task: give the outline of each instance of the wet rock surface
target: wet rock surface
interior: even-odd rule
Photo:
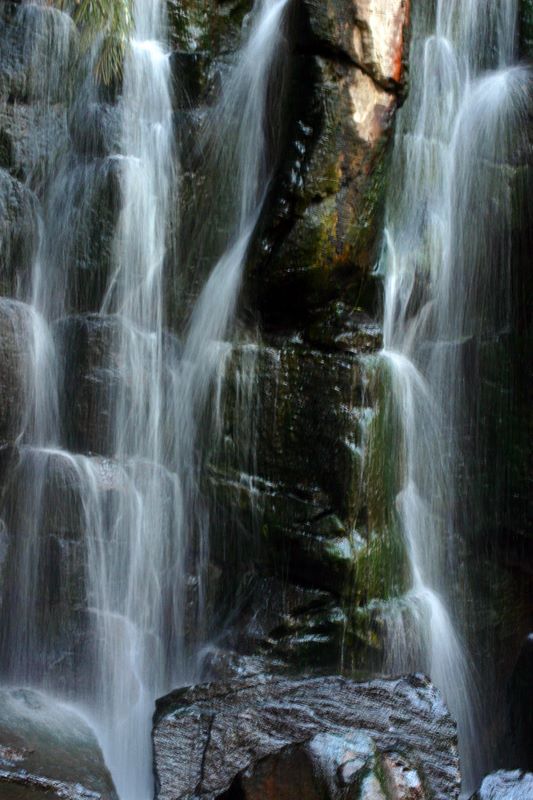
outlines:
[[[288,60],[288,107],[293,110],[287,119],[283,154],[272,194],[272,205],[264,220],[262,252],[258,260],[257,277],[259,306],[266,319],[282,315],[286,321],[325,305],[330,298],[358,299],[366,304],[372,292],[370,274],[376,260],[385,187],[385,168],[395,112],[401,100],[404,47],[410,9],[402,0],[389,3],[352,4],[347,2],[303,3],[294,14],[293,49]]]
[[[87,538],[93,531],[97,514],[105,515],[125,488],[124,474],[109,460],[77,457],[60,450],[23,447],[7,454],[11,458],[0,507],[0,517],[3,521],[3,601],[25,608],[28,614],[23,624],[16,616],[5,620],[1,631],[5,655],[3,666],[4,672],[19,677],[22,667],[18,660],[20,642],[29,631],[39,629],[40,633],[34,633],[35,651],[31,664],[24,667],[24,674],[33,682],[52,682],[57,689],[72,687],[72,675],[76,675],[79,692],[84,692],[81,666],[91,653],[94,621],[88,610]],[[30,569],[32,590],[29,594],[21,590],[21,584]],[[95,514],[87,514],[87,505],[91,498],[94,502]],[[29,567],[30,555],[34,567]]]
[[[72,709],[55,701],[38,691],[27,689],[1,689],[0,694],[0,796],[5,800],[30,800],[41,797],[56,800],[118,800],[113,784],[94,734],[85,721]]]
[[[237,650],[250,656],[251,639],[255,639],[260,651],[320,671],[338,668],[343,652],[353,652],[352,666],[365,664],[368,646],[373,651],[378,642],[362,630],[372,616],[361,610],[371,601],[389,596],[391,565],[401,563],[402,553],[388,537],[374,532],[368,521],[366,478],[363,467],[366,430],[373,413],[374,398],[369,390],[369,369],[380,343],[380,331],[367,315],[350,312],[343,304],[336,304],[293,337],[273,336],[255,347],[254,396],[258,409],[253,439],[252,474],[243,471],[235,425],[237,398],[232,390],[233,378],[248,350],[235,349],[226,381],[226,394],[223,415],[223,451],[210,454],[210,492],[218,526],[210,554],[224,574],[230,547],[240,548],[237,568],[247,584],[240,612],[244,619],[255,619],[256,631],[250,634],[247,623],[235,627],[230,639]],[[279,600],[316,590],[322,600],[304,607],[296,616]],[[264,619],[262,593],[266,591],[277,614]],[[243,638],[236,644],[234,634],[239,629]]]
[[[480,789],[473,795],[472,800],[529,800],[533,795],[533,773],[525,773],[519,770],[509,771],[502,770],[486,777],[483,781]]]
[[[533,4],[532,0],[521,0],[520,5],[520,44],[522,56],[533,60]]]
[[[68,445],[73,452],[88,452],[111,456],[114,445],[109,436],[111,415],[116,406],[118,392],[123,384],[116,355],[121,328],[119,318],[93,314],[68,317],[58,321],[55,326],[55,335],[65,366],[65,386],[62,398],[62,413]]]
[[[45,174],[58,147],[67,143],[66,103],[68,86],[63,73],[56,68],[60,54],[72,70],[78,50],[78,35],[70,16],[46,4],[20,4],[4,2],[0,10],[0,163],[19,177],[39,182]]]
[[[297,796],[307,799],[330,798],[423,800],[429,798],[448,800],[458,797],[459,780],[455,726],[435,689],[422,677],[382,680],[359,684],[338,677],[297,680],[254,678],[222,684],[209,684],[176,691],[157,702],[153,734],[157,799],[176,800],[183,798],[260,798],[276,800]]]
[[[229,638],[237,652],[249,657],[254,636],[262,654],[319,670],[335,668],[343,651],[355,644],[357,665],[364,663],[368,647],[375,650],[352,610],[387,595],[391,547],[368,526],[363,467],[365,429],[373,412],[374,399],[368,391],[367,366],[381,347],[381,333],[376,318],[378,288],[373,272],[379,250],[388,153],[396,112],[404,93],[403,68],[410,13],[407,2],[310,2],[291,5],[286,22],[286,48],[280,57],[287,114],[276,122],[270,154],[277,166],[246,274],[245,302],[261,316],[262,342],[257,346],[254,377],[257,423],[253,432],[253,459],[243,460],[234,426],[236,403],[230,380],[242,357],[237,347],[227,374],[223,430],[224,453],[210,453],[209,489],[217,525],[210,556],[222,573],[232,550],[241,580],[237,594],[244,619],[262,618],[261,587],[279,580],[290,584],[289,593],[310,590],[322,592],[325,601],[295,617],[285,610],[253,632],[247,624],[235,626]],[[221,50],[210,60],[203,49],[181,42],[180,70],[191,73],[193,103],[210,102],[214,71],[222,67]],[[224,608],[224,578],[215,607]]]
[[[23,431],[25,424],[25,408],[28,398],[28,388],[27,379],[32,350],[32,310],[27,304],[0,297],[0,443],[13,443]]]
[[[31,268],[37,245],[37,199],[29,189],[10,175],[6,170],[0,168],[0,293],[5,296],[20,295],[21,290],[29,285]]]

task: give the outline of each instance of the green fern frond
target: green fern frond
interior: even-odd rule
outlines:
[[[98,43],[98,53],[95,60],[94,70],[96,79],[103,84],[108,85],[122,78],[123,66],[127,46],[133,27],[132,0],[56,0],[58,6],[64,10],[70,11],[73,19],[81,33],[82,48],[87,51]]]

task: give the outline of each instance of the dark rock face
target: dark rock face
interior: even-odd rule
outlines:
[[[520,5],[520,37],[521,55],[529,59],[533,59],[533,0],[521,0]]]
[[[61,176],[48,196],[46,211],[46,222],[55,233],[56,240],[51,243],[47,242],[50,271],[56,278],[57,287],[55,293],[58,297],[55,301],[60,313],[64,309],[69,312],[96,312],[100,310],[105,294],[109,272],[115,227],[120,209],[120,184],[121,168],[119,159],[98,157],[82,161],[77,154],[61,166]],[[69,208],[64,209],[64,198],[65,194],[70,198]],[[64,222],[61,227],[56,224],[59,218]]]
[[[39,683],[53,679],[55,687],[72,689],[73,680],[81,693],[84,689],[85,671],[81,668],[92,645],[91,615],[87,613],[86,538],[93,522],[87,511],[88,493],[94,493],[95,507],[104,515],[124,489],[124,475],[110,460],[76,457],[60,451],[24,447],[13,453],[0,507],[0,516],[6,529],[3,559],[3,599],[11,607],[24,609],[23,622],[14,615],[4,620],[1,633],[5,656],[2,665],[2,676]],[[19,644],[31,629],[36,650],[30,663],[19,661]],[[30,594],[21,590],[22,575],[27,576],[30,569],[32,590]]]
[[[533,774],[529,773],[524,773],[519,770],[509,772],[503,771],[497,772],[485,778],[478,792],[477,791],[471,800],[529,800],[533,795]]]
[[[285,120],[286,140],[272,195],[272,205],[264,219],[262,249],[257,270],[259,307],[266,320],[282,316],[287,322],[306,315],[310,309],[323,307],[329,299],[360,300],[376,259],[385,186],[385,164],[395,113],[400,100],[405,36],[409,16],[407,3],[397,0],[392,3],[356,4],[342,2],[302,3],[294,13],[294,46],[287,68],[289,118]]]
[[[513,747],[516,760],[515,764],[533,772],[533,633],[529,633],[523,642],[521,649],[508,684],[506,701],[510,711],[508,725],[508,729],[505,733],[505,740]]]
[[[234,422],[237,415],[232,375],[239,372],[243,354],[236,348],[228,375],[223,423],[224,453],[212,452],[209,458],[213,516],[218,522],[211,545],[211,557],[222,576],[220,597],[242,603],[243,622],[230,634],[231,647],[250,657],[254,640],[262,652],[305,668],[336,669],[344,652],[350,651],[349,665],[368,668],[367,614],[357,615],[369,600],[387,597],[391,545],[368,525],[363,469],[365,432],[375,400],[370,391],[367,368],[382,344],[376,313],[377,280],[371,274],[378,255],[388,151],[396,110],[403,96],[403,66],[410,5],[402,0],[375,3],[319,2],[291,3],[287,14],[286,45],[280,59],[285,95],[282,118],[272,120],[271,160],[277,165],[247,272],[245,303],[261,315],[262,339],[256,350],[254,379],[257,421],[252,436],[253,458],[243,459]],[[216,69],[223,69],[225,47],[235,47],[230,33],[211,53],[204,50],[206,20],[194,26],[190,6],[183,6],[190,30],[201,35],[196,48],[181,35],[179,69],[194,78],[191,95],[195,103],[211,102]],[[282,598],[318,593],[317,604],[304,601],[295,616],[292,605],[272,596],[267,616],[261,594],[277,586]],[[230,550],[236,553],[239,589],[224,584]],[[372,660],[377,638],[372,638]],[[215,603],[219,613],[225,602]]]
[[[271,160],[274,168],[272,188],[260,228],[260,239],[250,260],[248,275],[251,293],[265,319],[283,318],[289,323],[334,298],[359,298],[376,260],[385,185],[385,166],[394,118],[403,90],[403,68],[409,18],[408,0],[353,3],[342,0],[289,2],[286,14],[286,43],[279,55],[277,96],[282,91],[282,112],[269,108]],[[195,187],[209,181],[194,153],[206,106],[215,101],[220,78],[235,55],[251,4],[250,0],[192,0],[186,3],[169,3],[171,37],[176,47],[173,60],[180,131],[194,131],[184,135],[185,206],[195,194]]]
[[[372,404],[365,395],[364,359],[380,347],[380,332],[373,318],[375,281],[369,276],[377,251],[388,145],[403,89],[402,61],[408,14],[406,0],[384,4],[329,2],[325,5],[311,1],[288,3],[285,43],[275,77],[283,88],[282,113],[270,120],[270,157],[274,170],[271,191],[249,259],[246,302],[263,315],[265,344],[257,348],[254,380],[257,420],[251,449],[256,455],[246,463],[241,429],[235,427],[237,403],[228,384],[224,426],[224,454],[210,453],[207,483],[219,521],[212,544],[212,574],[228,575],[229,549],[247,553],[235,558],[245,601],[240,652],[249,654],[252,641],[266,643],[266,650],[302,664],[319,649],[331,668],[338,662],[355,580],[362,589],[356,602],[376,591],[366,580],[368,556],[376,550],[365,526],[364,499],[361,495],[361,420]],[[116,99],[105,93],[72,92],[54,66],[60,61],[74,65],[79,54],[78,35],[69,16],[50,7],[4,3],[0,11],[0,199],[4,209],[0,247],[0,292],[26,298],[36,242],[36,220],[39,200],[45,229],[54,234],[41,242],[47,273],[49,310],[64,369],[61,399],[62,445],[75,453],[113,456],[108,423],[118,396],[130,378],[115,358],[119,322],[99,315],[109,273],[109,261],[120,202],[120,159],[113,158],[120,135]],[[176,127],[182,164],[181,217],[186,217],[187,203],[202,216],[197,194],[209,195],[209,173],[197,134],[242,40],[252,0],[189,0],[169,3]],[[56,514],[46,499],[43,549],[59,541],[75,560],[80,526],[74,501]],[[5,407],[4,441],[11,442],[22,432],[20,368],[25,353],[6,356]],[[168,325],[179,329],[190,298],[175,297],[174,263],[168,263]],[[202,275],[212,251],[202,247],[175,256],[181,268]],[[248,630],[262,607],[261,590],[277,591],[289,579],[291,585],[280,593],[289,603],[271,597],[259,632]],[[224,221],[213,211],[213,249],[226,247]],[[213,591],[232,599],[219,607],[231,611],[239,604],[220,578]],[[22,509],[8,510],[26,532],[29,523]],[[237,371],[243,372],[240,347],[232,358]],[[179,239],[189,242],[185,228]]]
[[[270,615],[258,638],[269,640],[268,648],[298,664],[333,669],[341,662],[341,653],[351,652],[350,665],[368,669],[367,646],[370,641],[363,629],[371,616],[363,610],[370,601],[389,597],[391,564],[402,565],[402,551],[384,534],[375,533],[368,521],[368,502],[364,460],[366,428],[373,413],[374,399],[370,390],[368,371],[380,342],[380,329],[366,314],[349,310],[344,304],[339,303],[313,318],[311,325],[293,337],[274,335],[256,347],[253,382],[258,409],[253,441],[252,474],[246,474],[237,447],[239,437],[235,425],[237,399],[231,385],[250,349],[235,350],[226,385],[226,403],[223,416],[223,441],[232,446],[211,456],[211,487],[218,526],[211,551],[222,572],[231,541],[245,546],[248,562],[255,561],[258,570],[256,620],[263,619],[261,598],[266,582],[277,595],[272,604],[280,612],[276,620]],[[305,603],[296,620],[290,607],[281,608],[278,599],[315,590],[320,597],[316,603]],[[249,520],[257,518],[255,535]],[[231,507],[230,516],[222,512]]]
[[[36,217],[37,205],[36,198],[30,190],[14,178],[5,169],[0,169],[0,293],[5,296],[20,295],[20,290],[28,286],[31,267],[37,244],[37,221]]]
[[[211,58],[217,55],[233,51],[237,48],[241,35],[241,28],[245,15],[251,10],[253,3],[249,0],[184,0],[169,0],[168,7],[170,22],[171,41],[177,49],[186,52],[208,51]]]
[[[24,412],[28,398],[27,376],[32,346],[32,309],[24,303],[0,297],[0,443],[12,443],[23,432],[25,419]]]
[[[458,797],[459,781],[455,726],[435,690],[422,676],[405,679],[378,680],[360,685],[338,677],[295,681],[258,678],[226,684],[209,684],[175,692],[157,702],[153,735],[158,800],[209,798],[282,799],[297,796],[310,800],[342,798],[388,800],[392,798],[450,800]]]
[[[63,57],[63,63],[73,65],[77,54],[78,36],[74,24],[68,15],[46,5],[18,4],[7,2],[2,4],[0,12],[0,164],[13,171],[17,176],[39,181],[47,171],[51,157],[60,145],[66,146],[66,111],[65,107],[67,84],[62,71],[57,68],[59,52]]]
[[[56,325],[55,334],[65,366],[65,379],[62,405],[67,445],[73,452],[89,452],[102,455],[111,455],[114,444],[110,439],[110,415],[115,409],[116,398],[121,382],[119,366],[116,362],[117,344],[120,333],[120,323],[118,318],[99,315],[78,315],[60,320]]]
[[[40,692],[27,689],[3,689],[0,693],[0,794],[4,800],[29,800],[42,797],[56,800],[117,800],[117,796],[94,734],[86,723],[71,709],[53,701]]]

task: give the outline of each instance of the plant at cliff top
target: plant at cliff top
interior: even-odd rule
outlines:
[[[83,49],[89,50],[96,44],[97,50],[94,65],[95,76],[97,80],[108,85],[122,77],[123,66],[127,43],[133,27],[132,0],[56,0],[56,4],[62,9],[71,11],[73,20],[81,31]]]

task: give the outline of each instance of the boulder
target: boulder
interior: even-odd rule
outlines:
[[[345,315],[340,314],[344,331],[334,327],[327,315],[309,328],[318,346],[278,337],[255,347],[254,362],[250,367],[256,392],[253,407],[244,409],[242,376],[244,360],[250,356],[250,346],[234,349],[226,375],[222,420],[221,448],[210,453],[210,481],[225,559],[236,530],[240,548],[253,537],[252,518],[258,519],[265,559],[278,571],[299,582],[342,595],[352,592],[355,566],[359,562],[360,577],[368,574],[381,546],[366,528],[366,492],[362,472],[365,432],[370,413],[366,356],[379,346],[379,332],[367,321],[349,326]],[[243,423],[255,418],[254,428],[243,437]],[[232,511],[227,527],[224,523],[225,509]],[[243,453],[242,442],[248,442],[251,454]],[[382,541],[382,556],[390,547]],[[326,339],[332,349],[324,349]],[[383,587],[377,596],[383,597]]]
[[[298,503],[298,499],[312,505],[311,516],[316,517],[329,508],[345,523],[356,519],[361,506],[359,491],[360,467],[361,423],[365,406],[365,367],[363,358],[350,350],[334,352],[309,346],[304,342],[279,336],[257,346],[255,362],[252,366],[257,413],[254,465],[255,475],[276,489],[276,494],[286,492]],[[236,347],[227,373],[224,415],[224,438],[238,441],[240,413],[235,420],[234,411],[238,405],[237,386],[233,378],[247,356],[249,349]],[[242,471],[243,465],[237,453],[235,459],[225,461],[224,466]],[[303,508],[297,513],[302,517]]]
[[[235,604],[234,573],[248,583],[240,613],[254,621],[262,619],[262,593],[271,593],[274,578],[285,583],[279,595],[304,590],[318,590],[327,599],[295,616],[282,610],[277,620],[262,624],[257,635],[245,626],[231,624],[230,647],[249,656],[254,652],[252,640],[261,653],[270,653],[273,659],[314,671],[338,668],[339,662],[359,670],[378,664],[383,639],[373,605],[403,591],[408,572],[397,567],[405,563],[404,547],[393,526],[377,526],[369,516],[368,475],[363,470],[366,432],[372,413],[367,360],[380,345],[380,331],[364,313],[352,313],[344,304],[336,304],[313,317],[310,325],[291,339],[280,335],[255,346],[245,345],[234,349],[226,373],[220,448],[211,451],[208,477],[213,519],[218,521],[211,541],[210,556],[220,569],[219,600],[213,603],[220,615],[229,614],[228,599]],[[251,374],[255,392],[251,406],[244,401]]]
[[[84,719],[70,707],[58,702],[38,691],[22,688],[0,689],[0,794],[4,800],[36,800],[40,798],[52,800],[118,800],[111,777],[108,771],[94,733]]]
[[[93,93],[82,89],[76,97],[70,109],[69,118],[69,131],[73,148],[82,157],[103,159],[119,151],[122,124],[120,106],[95,97]]]
[[[472,800],[529,800],[533,795],[533,773],[525,773],[519,770],[509,771],[505,771],[501,770],[486,777],[483,781],[480,789],[473,795]]]
[[[284,800],[296,796],[306,800],[352,798],[356,800],[426,799],[451,800],[459,796],[459,775],[455,726],[436,690],[421,675],[407,678],[380,680],[360,684],[338,677],[295,680],[253,677],[224,684],[209,684],[176,691],[157,702],[153,732],[156,797],[160,800],[235,798]]]
[[[73,207],[64,222],[66,226],[65,246],[62,256],[62,263],[68,270],[67,310],[71,312],[95,312],[100,310],[106,291],[111,270],[116,227],[122,203],[121,186],[121,165],[119,159],[110,157],[80,163],[69,175],[74,190],[69,195],[73,200]],[[61,215],[61,204],[56,192],[56,204],[51,210],[51,214]]]
[[[115,456],[117,425],[116,427],[117,402],[127,405],[131,399],[132,388],[136,381],[152,379],[148,367],[137,373],[132,363],[139,353],[140,363],[147,365],[153,362],[155,350],[159,345],[155,338],[146,336],[135,326],[114,315],[88,313],[69,316],[58,320],[54,326],[54,335],[63,369],[60,403],[62,423],[67,447],[74,452],[105,456]],[[175,366],[180,345],[176,337],[165,330],[162,345],[169,356],[167,364]],[[172,382],[175,376],[170,367],[164,375],[164,391],[169,393],[173,403],[175,400],[175,387]],[[128,444],[130,431],[119,430],[124,446]],[[136,355],[124,358],[125,350]],[[175,469],[175,463],[168,466]]]

